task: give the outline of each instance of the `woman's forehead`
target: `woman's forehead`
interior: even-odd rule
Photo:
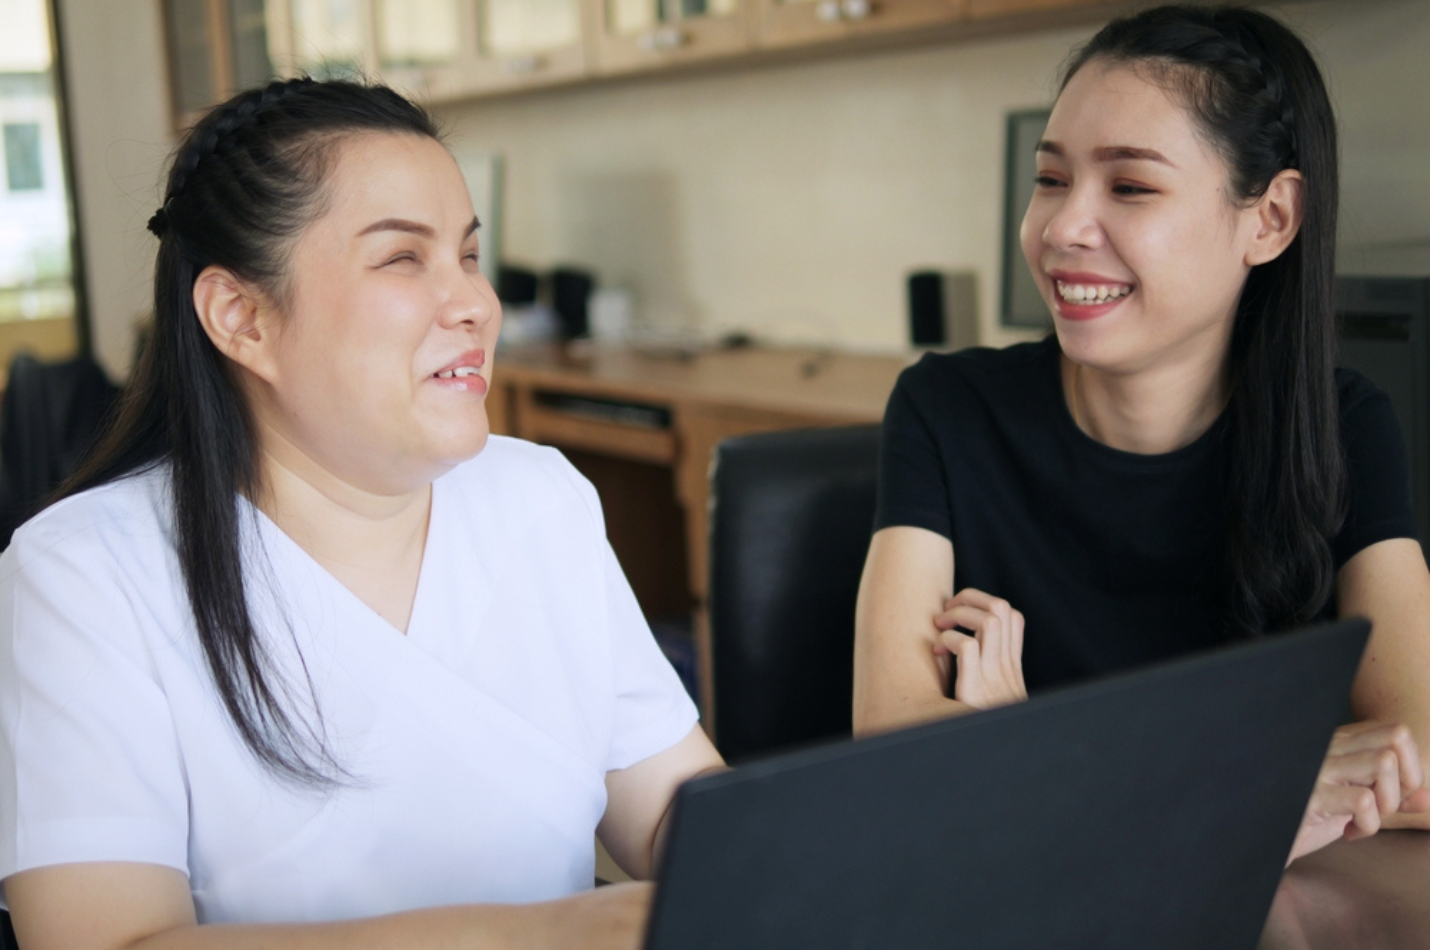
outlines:
[[[454,159],[441,143],[429,137],[403,133],[363,133],[347,137],[337,144],[326,180],[327,202],[320,220],[332,226],[349,227],[361,220],[359,227],[387,218],[415,219],[439,230],[451,217],[463,226],[472,218],[470,196]]]

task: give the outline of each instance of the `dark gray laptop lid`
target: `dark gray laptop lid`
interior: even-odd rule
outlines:
[[[679,792],[647,939],[647,950],[899,948],[1249,948],[1255,945],[1332,732],[1346,715],[1348,693],[1368,632],[1368,623],[1353,620],[1315,627],[1035,697],[1028,702],[869,739],[807,749],[687,783]]]

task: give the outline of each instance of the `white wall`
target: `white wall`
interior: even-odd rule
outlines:
[[[1056,66],[1087,30],[1061,31],[977,42],[683,77],[647,79],[443,107],[455,148],[497,148],[506,155],[506,258],[539,267],[568,262],[593,266],[604,282],[625,284],[638,294],[643,319],[713,332],[739,327],[773,339],[824,341],[863,348],[894,349],[905,342],[904,276],[911,268],[931,266],[975,272],[983,339],[998,344],[1018,336],[996,326],[1005,113],[1047,103]],[[99,353],[111,369],[127,366],[133,319],[147,309],[153,241],[144,230],[170,143],[158,1],[59,0],[64,21],[92,311]],[[1308,0],[1279,7],[1317,49],[1340,111],[1343,154],[1343,239],[1355,243],[1430,239],[1430,4],[1422,0]]]
[[[852,346],[890,349],[905,342],[904,276],[918,266],[975,271],[983,339],[1001,344],[1017,337],[997,325],[1002,209],[1005,112],[1048,103],[1057,66],[1090,28],[730,73],[575,90],[444,108],[456,145],[500,149],[507,157],[505,257],[542,268],[562,261],[592,265],[604,281],[625,284],[638,293],[644,318],[656,324],[699,327],[712,332],[737,327],[777,338],[829,340]],[[1320,55],[1341,114],[1344,167],[1343,235],[1356,243],[1430,236],[1430,4],[1420,0],[1324,0],[1280,6]]]

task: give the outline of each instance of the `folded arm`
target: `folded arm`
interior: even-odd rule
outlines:
[[[853,729],[858,736],[942,718],[971,710],[972,706],[947,698],[950,664],[948,653],[935,650],[940,637],[933,620],[952,593],[954,554],[951,542],[937,533],[920,528],[899,526],[881,529],[874,534],[860,584],[856,611],[853,707]]]

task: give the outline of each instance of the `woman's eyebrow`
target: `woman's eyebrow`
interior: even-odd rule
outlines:
[[[386,231],[396,231],[415,234],[419,236],[431,239],[436,237],[436,231],[430,226],[422,223],[400,218],[386,218],[375,222],[362,229],[357,236],[361,237],[369,234]],[[475,215],[462,234],[463,241],[480,228],[480,222]]]
[[[1094,161],[1107,162],[1132,160],[1153,161],[1174,168],[1179,167],[1156,149],[1125,145],[1097,147],[1093,152]],[[1059,143],[1047,140],[1040,140],[1035,151],[1059,157],[1065,157],[1065,151]]]
[[[1176,169],[1177,165],[1155,149],[1123,145],[1101,147],[1093,151],[1094,160],[1105,162],[1130,160],[1153,161]]]

